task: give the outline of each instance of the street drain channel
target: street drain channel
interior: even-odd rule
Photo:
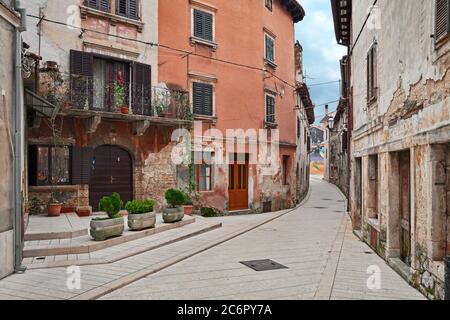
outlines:
[[[318,206],[320,207],[311,207],[314,209],[328,209],[328,207],[322,207]]]
[[[263,271],[278,270],[283,269],[287,269],[289,268],[278,263],[268,259],[266,260],[257,260],[253,261],[239,262],[242,264],[258,272]]]

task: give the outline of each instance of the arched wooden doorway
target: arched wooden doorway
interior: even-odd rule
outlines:
[[[108,196],[114,192],[118,192],[124,202],[124,205],[133,198],[133,168],[131,155],[125,150],[117,146],[105,145],[97,148],[94,152],[94,156],[92,166],[92,171],[91,182],[89,191],[90,204],[95,212],[99,210],[98,206],[100,199],[104,196]]]

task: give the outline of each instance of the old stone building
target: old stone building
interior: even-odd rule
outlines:
[[[310,179],[311,143],[311,134],[310,127],[315,121],[314,106],[310,96],[309,90],[304,80],[303,65],[303,49],[300,43],[297,41],[295,45],[296,81],[297,85],[297,101],[296,105],[297,113],[297,149],[295,163],[297,163],[296,170],[296,188],[297,192],[296,197],[296,203],[298,203],[304,199],[309,191],[310,183]]]
[[[298,117],[302,117],[301,106],[296,107],[299,91],[304,103],[309,103],[303,84],[296,85],[294,24],[304,18],[304,10],[296,0],[280,1],[257,0],[253,1],[241,0],[231,1],[209,0],[174,0],[159,2],[159,80],[190,92],[195,122],[201,122],[199,130],[193,133],[195,152],[204,151],[206,157],[217,159],[216,164],[195,162],[196,182],[203,203],[226,213],[236,211],[253,212],[270,211],[293,207],[304,193],[307,170],[306,148],[302,147],[307,140],[308,133],[304,120],[298,125]],[[260,142],[271,150],[269,164],[260,162]],[[257,149],[253,142],[260,132],[265,130],[266,135],[270,129],[278,129],[279,137],[258,138]],[[296,190],[300,184],[304,190]],[[218,158],[227,160],[219,163]],[[297,134],[297,126],[302,133]]]
[[[135,0],[113,1],[50,0],[45,2],[26,0],[31,25],[25,35],[26,43],[43,59],[35,69],[32,77],[35,81],[28,84],[30,95],[41,101],[50,112],[44,113],[38,108],[28,107],[28,198],[31,203],[37,199],[47,201],[53,193],[62,197],[67,210],[84,209],[91,207],[95,211],[102,196],[118,191],[125,202],[132,199],[153,198],[162,204],[165,190],[176,186],[176,165],[171,162],[171,134],[174,129],[190,125],[189,116],[189,98],[185,92],[158,84],[158,51],[156,47],[158,40],[158,0],[140,1]]]
[[[450,149],[450,9],[448,0],[423,1],[419,0],[403,1],[379,0],[373,8],[372,0],[350,1],[333,1],[338,42],[348,46],[351,57],[351,79],[353,115],[352,162],[351,192],[352,204],[351,210],[354,230],[401,274],[430,298],[443,299],[444,279],[444,257],[450,253]]]

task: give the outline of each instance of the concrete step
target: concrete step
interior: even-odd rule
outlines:
[[[99,242],[93,240],[88,234],[77,238],[61,240],[59,244],[54,241],[26,241],[23,253],[23,258],[77,254],[82,254],[94,252],[100,250],[114,246],[146,237],[184,226],[195,222],[194,218],[187,216],[182,221],[172,224],[168,224],[162,223],[162,218],[158,215],[156,228],[139,231],[134,231],[126,230],[122,236]]]

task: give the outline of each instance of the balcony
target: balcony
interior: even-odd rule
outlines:
[[[60,115],[84,118],[89,118],[96,117],[134,122],[139,121],[145,121],[148,123],[156,123],[164,125],[186,125],[190,124],[192,117],[190,109],[189,97],[189,93],[184,91],[170,89],[166,87],[153,87],[124,82],[120,84],[116,81],[106,81],[102,78],[81,76],[72,76],[70,81],[69,98],[69,103],[61,110]]]

